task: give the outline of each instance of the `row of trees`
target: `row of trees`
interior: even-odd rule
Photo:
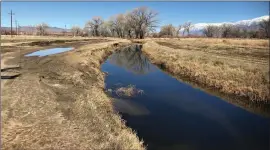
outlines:
[[[99,36],[110,37],[131,38],[139,38],[141,39],[148,35],[149,35],[150,32],[154,31],[157,26],[157,13],[154,11],[146,7],[140,7],[124,14],[121,14],[110,17],[110,19],[106,21],[105,21],[100,17],[93,17],[92,20],[88,21],[83,29],[77,26],[73,26],[71,30],[74,36],[82,35],[83,36]]]
[[[213,37],[220,38],[218,37],[227,38],[269,38],[269,27],[270,29],[269,19],[267,20],[263,20],[263,21],[259,23],[259,28],[251,29],[253,30],[248,30],[247,28],[243,28],[239,27],[229,24],[225,24],[221,26],[207,25],[203,30],[203,35],[207,37]],[[153,37],[179,37],[180,35],[184,36],[186,32],[189,37],[190,33],[190,29],[194,26],[189,22],[184,23],[186,24],[180,25],[176,27],[171,24],[162,26],[160,32],[153,35]],[[182,34],[179,32],[182,31]]]
[[[203,31],[204,35],[207,37],[214,37],[233,38],[268,38],[270,37],[269,30],[270,27],[269,20],[264,20],[259,24],[259,28],[251,30],[245,29],[247,28],[242,28],[235,26],[227,24],[225,24],[221,26],[216,26],[210,25],[206,27]]]
[[[73,26],[71,29],[73,36],[99,36],[108,37],[131,38],[138,38],[142,39],[146,36],[159,37],[177,37],[186,35],[190,36],[190,31],[193,26],[191,22],[187,22],[181,25],[175,27],[171,24],[162,26],[159,33],[155,32],[155,27],[156,29],[158,21],[157,18],[158,13],[146,7],[140,7],[124,14],[120,14],[113,16],[108,20],[104,20],[100,17],[94,17],[86,23],[83,29],[78,26]],[[209,37],[215,37],[234,38],[232,37],[241,38],[264,38],[269,37],[269,19],[261,22],[260,24],[260,28],[255,30],[248,30],[244,28],[240,28],[229,24],[225,24],[221,26],[216,26],[210,25],[206,27],[203,31],[204,36]],[[38,36],[39,35],[46,35],[46,30],[49,26],[45,23],[43,23],[36,26]]]
[[[193,26],[191,22],[187,22],[182,25],[178,25],[180,26],[175,27],[171,24],[162,26],[160,31],[158,34],[156,33],[152,36],[157,37],[179,37],[180,35],[184,36],[186,32],[188,36],[189,34],[190,36],[190,30]],[[182,29],[182,34],[180,33],[181,31]]]

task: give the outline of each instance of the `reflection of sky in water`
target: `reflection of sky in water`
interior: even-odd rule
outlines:
[[[135,116],[136,115],[148,115],[149,113],[149,111],[142,105],[135,102],[131,100],[126,99],[114,98],[113,100],[114,108],[117,110],[122,112],[123,113],[127,113],[127,114]]]
[[[187,147],[192,149],[223,150],[237,150],[241,149],[250,150],[263,150],[268,148],[268,139],[269,133],[266,119],[246,111],[238,107],[232,105],[216,97],[194,88],[171,77],[150,63],[147,58],[143,55],[139,48],[134,46],[115,53],[102,65],[102,70],[109,73],[105,80],[106,88],[117,88],[116,84],[123,86],[131,84],[144,91],[145,94],[132,98],[128,101],[122,100],[115,104],[122,113],[123,119],[127,120],[127,125],[137,131],[139,137],[144,139],[149,149],[157,149],[162,147],[166,149],[183,147]]]
[[[70,47],[68,48],[55,48],[43,50],[41,50],[25,55],[26,56],[38,56],[40,57],[50,55],[64,52],[69,51],[73,49],[74,48]]]

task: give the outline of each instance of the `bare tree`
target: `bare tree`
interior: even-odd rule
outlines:
[[[99,31],[100,35],[104,37],[108,37],[113,36],[111,30],[111,25],[109,21],[104,21],[102,25],[100,26]]]
[[[233,26],[230,33],[230,37],[236,38],[240,38],[241,36],[241,29],[239,27],[235,26]]]
[[[263,33],[264,32],[265,35],[268,39],[270,36],[269,30],[270,26],[269,19],[265,20],[267,19],[265,19],[261,21],[259,25],[260,25],[260,29]]]
[[[183,26],[181,25],[179,25],[179,26],[175,28],[176,32],[176,37],[178,37],[180,33],[180,29],[181,30]]]
[[[82,34],[82,29],[78,26],[73,26],[71,29],[71,30],[73,34],[73,36],[77,36]]]
[[[193,27],[191,22],[186,22],[183,26],[184,29],[183,36],[186,31],[189,36],[190,31],[191,28]]]
[[[157,20],[156,19],[157,13],[150,9],[146,7],[141,7],[137,8],[127,14],[127,18],[126,16],[128,26],[134,31],[136,39],[137,38],[143,39],[145,35],[146,32],[149,31],[153,30],[154,27],[156,27]]]
[[[209,25],[205,27],[203,31],[204,35],[207,37],[214,37],[215,32],[216,30],[216,26],[210,25]]]
[[[35,34],[35,30],[37,30],[37,28],[31,25],[30,24],[30,28],[28,33],[26,34],[33,35]]]
[[[92,36],[91,28],[85,25],[86,26],[82,29],[83,35],[84,36]]]
[[[162,26],[160,31],[159,34],[160,37],[164,36],[173,37],[175,32],[175,27],[171,24],[167,25]]]
[[[241,34],[241,38],[248,38],[248,30],[245,28],[244,28],[240,30]]]
[[[92,31],[92,35],[94,36],[98,36],[100,35],[99,31],[99,27],[103,24],[103,19],[100,17],[93,17],[92,20],[87,22],[85,26],[85,27],[90,29]]]
[[[222,36],[223,38],[227,38],[231,36],[231,33],[233,29],[233,26],[229,24],[224,24],[224,26],[223,24],[221,28]]]
[[[36,25],[37,34],[40,35],[45,35],[46,33],[47,28],[49,28],[49,25],[45,23],[41,23],[41,24]]]
[[[117,33],[118,37],[123,38],[125,35],[126,18],[125,17],[123,14],[119,14],[119,15],[114,16],[110,18],[110,22],[111,26],[116,33]]]

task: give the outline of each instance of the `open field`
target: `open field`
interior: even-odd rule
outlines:
[[[267,40],[227,39],[185,38],[187,39],[156,39],[153,41],[148,41],[143,45],[143,50],[149,57],[152,62],[159,65],[172,74],[180,78],[184,78],[189,81],[196,83],[202,87],[206,87],[237,98],[238,99],[243,99],[246,101],[250,101],[262,103],[269,103],[269,43]]]
[[[104,92],[104,74],[100,69],[101,63],[118,48],[127,46],[134,42],[143,43],[143,51],[151,61],[178,79],[194,83],[202,88],[209,89],[235,98],[243,103],[255,102],[262,104],[269,104],[269,42],[265,40],[212,39],[199,38],[163,39],[156,39],[130,40],[114,38],[44,37],[19,36],[12,39],[6,36],[1,36],[1,57],[1,76],[20,75],[13,79],[1,80],[2,120],[2,149],[145,149],[143,143],[130,128],[126,127],[120,117],[113,109],[111,100]],[[74,50],[60,54],[43,57],[22,57],[26,54],[41,49],[66,46],[75,48]],[[21,68],[17,67],[21,56]]]
[[[12,39],[10,35],[1,35],[1,46],[17,46],[26,45],[33,46],[42,43],[44,44],[39,46],[45,46],[49,44],[54,43],[58,44],[71,42],[82,41],[87,41],[92,40],[90,41],[99,40],[103,40],[116,39],[114,38],[108,38],[90,37],[82,37],[78,36],[76,37],[68,37],[58,36],[60,37],[52,36],[33,36],[25,35],[13,36]]]
[[[113,52],[116,48],[125,46],[131,43],[127,40],[116,39],[108,41],[97,41],[91,42],[92,38],[87,41],[78,42],[80,41],[57,43],[51,43],[45,46],[36,45],[32,46],[27,45],[7,46],[1,46],[1,74],[17,73],[21,75],[13,79],[5,80],[1,79],[2,105],[1,116],[2,129],[1,136],[3,149],[144,149],[142,143],[131,129],[126,127],[118,114],[113,111],[111,101],[104,92],[104,73],[101,72],[100,67],[105,58]],[[76,49],[65,53],[42,57],[22,57],[27,53],[42,49],[60,46],[70,46]],[[21,68],[18,68],[18,57],[21,55]],[[21,54],[17,51],[21,48]]]

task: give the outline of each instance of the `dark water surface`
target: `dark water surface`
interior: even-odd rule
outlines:
[[[114,94],[110,95],[115,98],[114,103],[115,107],[121,114],[123,119],[127,121],[127,125],[137,132],[140,139],[143,139],[149,149],[172,149],[203,150],[269,150],[269,124],[268,119],[235,106],[217,97],[208,94],[187,84],[180,82],[162,71],[156,66],[151,64],[146,57],[141,53],[139,44],[130,47],[114,53],[108,59],[102,66],[102,70],[109,73],[105,81],[106,85],[106,89],[112,89],[112,91],[120,87],[130,85],[135,85],[137,89],[142,89],[144,93],[131,98],[121,98]]]

